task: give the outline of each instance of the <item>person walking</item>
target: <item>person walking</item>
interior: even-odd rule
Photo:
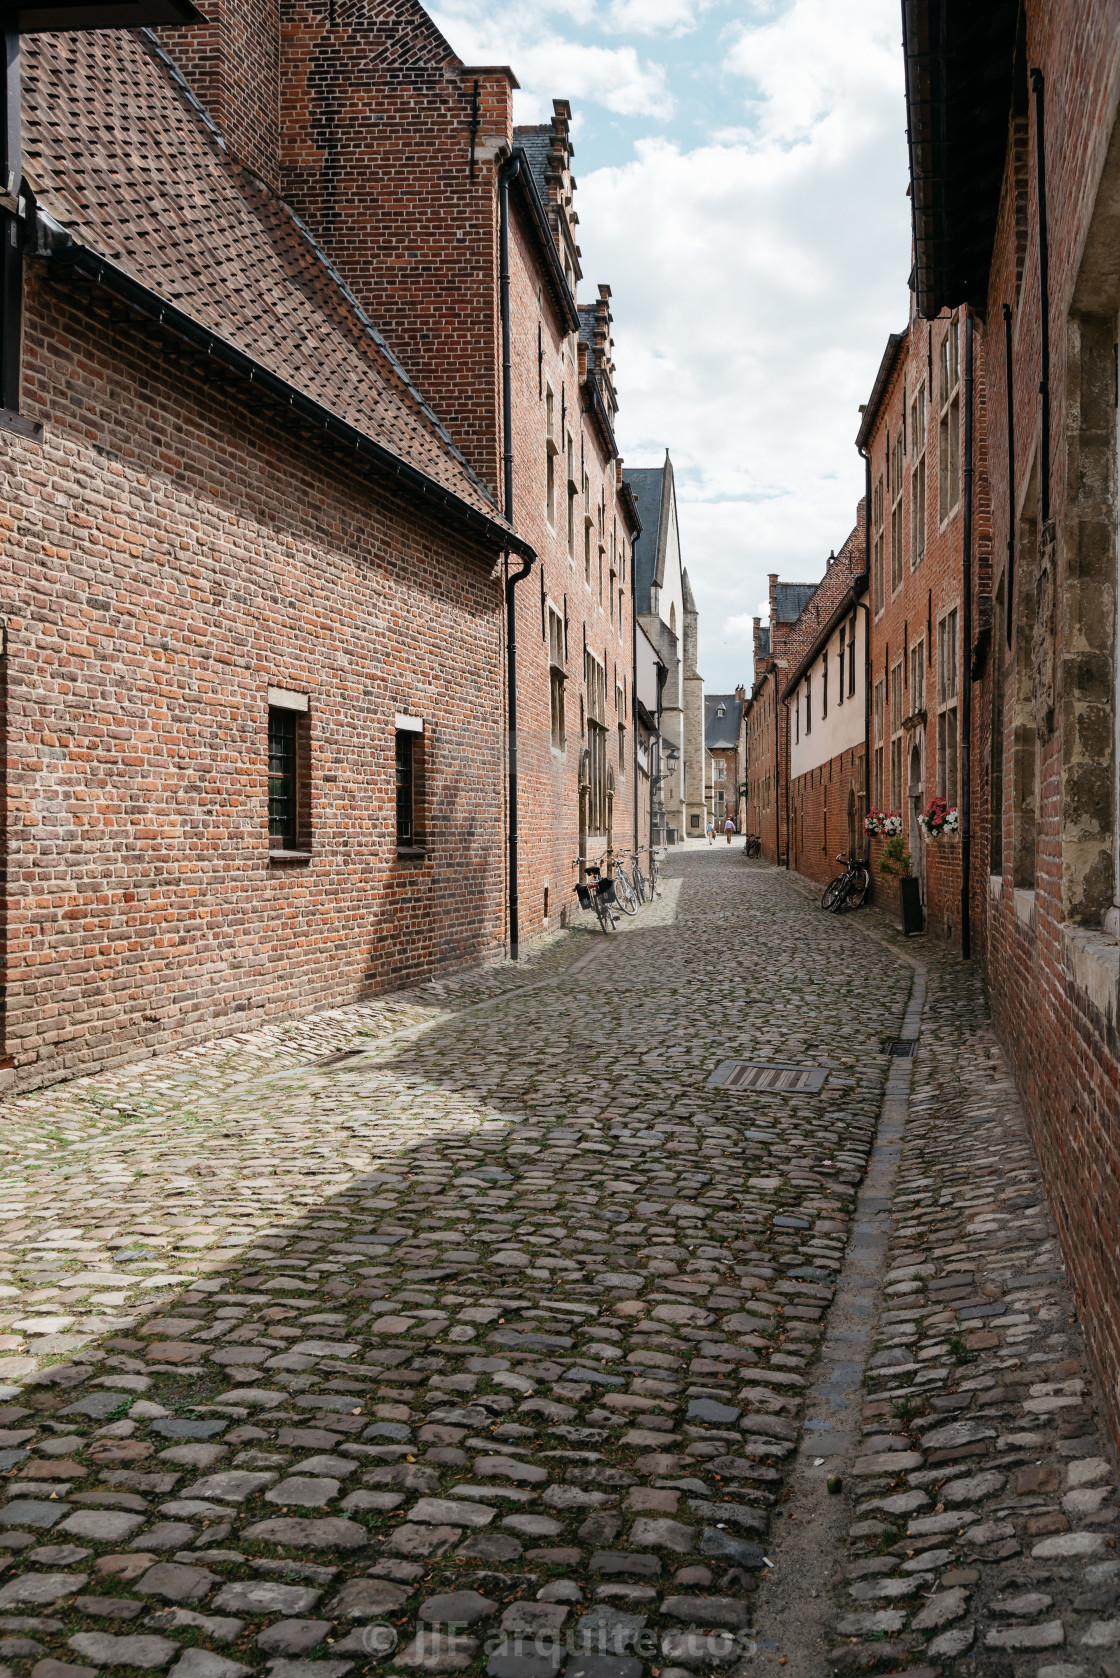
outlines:
[[[724,825],[724,830],[726,837],[726,843],[730,846],[732,842],[732,838],[736,830],[734,819],[729,815]]]
[[[712,819],[709,817],[707,824],[706,830],[709,846],[712,845],[714,838],[714,825]]]

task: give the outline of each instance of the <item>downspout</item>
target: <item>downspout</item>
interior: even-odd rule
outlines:
[[[867,600],[858,603],[865,615],[864,785],[865,799],[865,815],[871,811],[871,673],[871,614]],[[871,502],[872,487],[871,460],[869,451],[859,448],[865,464],[865,573],[869,593],[871,581]],[[870,864],[870,837],[864,829],[864,865]]]
[[[785,809],[786,831],[785,866],[787,873],[790,869],[790,811],[789,807],[790,793],[790,749],[789,704],[787,700],[785,707],[786,715],[784,780],[785,784]]]
[[[772,672],[774,684],[775,722],[775,750],[774,773],[775,847],[775,866],[781,866],[781,832],[779,783],[780,771],[780,736],[779,713],[780,705],[777,670],[776,665]]]
[[[518,783],[517,743],[517,676],[515,587],[530,573],[532,558],[522,558],[520,571],[511,570],[511,556],[507,551],[505,584],[507,643],[508,791],[508,913],[510,960],[519,960]],[[514,503],[513,479],[512,380],[509,241],[509,184],[520,172],[520,158],[514,157],[502,167],[498,179],[500,264],[499,291],[502,343],[503,459],[504,510],[507,521],[513,525]]]
[[[634,854],[638,856],[640,839],[638,785],[638,723],[636,689],[637,657],[637,623],[633,543],[631,543],[630,560],[632,619],[631,705],[632,711],[634,776],[633,781],[634,825]],[[651,753],[647,752],[647,760],[650,764],[650,773],[652,778]]]
[[[973,371],[974,339],[972,310],[966,306],[965,319],[964,433],[962,533],[962,604],[963,690],[961,696],[961,790],[960,826],[961,866],[961,930],[962,960],[968,960],[971,953],[970,901],[971,827],[971,767],[972,597],[973,432]]]
[[[1015,466],[1014,401],[1012,349],[1012,309],[1006,302],[1003,306],[1003,316],[1005,327],[1005,362],[1008,474],[1008,524],[1006,582],[1006,643],[1009,650],[1012,644],[1016,508]]]
[[[1038,211],[1038,245],[1040,304],[1040,386],[1041,408],[1040,473],[1040,522],[1046,524],[1050,516],[1050,356],[1049,333],[1048,244],[1045,135],[1044,124],[1045,109],[1044,100],[1045,84],[1043,72],[1036,67],[1030,73],[1035,109],[1036,172]]]

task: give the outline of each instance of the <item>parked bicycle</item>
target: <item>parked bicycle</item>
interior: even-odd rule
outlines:
[[[748,858],[758,858],[761,853],[761,839],[760,835],[748,833],[746,838],[745,847],[745,852]]]
[[[636,915],[642,899],[625,866],[629,853],[621,853],[616,859],[613,879],[618,907],[631,916]]]
[[[593,910],[604,933],[609,933],[618,922],[613,912],[617,899],[614,880],[603,877],[598,864],[583,862],[587,878],[586,883],[577,883],[574,887],[581,908]],[[582,859],[577,858],[573,860],[578,867]]]
[[[865,901],[870,884],[870,876],[861,858],[847,857],[841,853],[835,859],[844,864],[844,871],[830,882],[822,894],[821,907],[837,914],[846,909],[858,909]]]
[[[636,853],[635,866],[635,882],[638,886],[646,902],[652,902],[657,892],[657,885],[658,873],[654,847],[645,847],[648,854],[648,872],[643,874],[640,864],[640,852]]]

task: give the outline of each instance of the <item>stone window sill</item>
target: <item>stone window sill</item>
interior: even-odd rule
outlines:
[[[1105,931],[1065,924],[1061,929],[1063,966],[1076,988],[1113,1026],[1120,1017],[1120,944]]]
[[[989,877],[989,892],[990,898],[994,903],[998,903],[1002,901],[1003,891],[1003,875],[991,874]]]
[[[290,864],[305,863],[312,860],[313,855],[312,851],[283,850],[271,849],[269,855],[270,864]]]
[[[1036,897],[1034,889],[1014,888],[1013,894],[1014,908],[1016,920],[1033,931],[1036,930]]]
[[[407,860],[427,860],[427,850],[421,847],[410,847],[398,846],[396,852],[397,859]]]

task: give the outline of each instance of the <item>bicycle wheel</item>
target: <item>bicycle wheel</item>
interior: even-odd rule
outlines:
[[[761,842],[757,839],[751,839],[747,845],[747,854],[749,858],[759,858],[761,851]]]
[[[633,884],[640,902],[644,904],[650,901],[652,896],[639,862],[635,861],[633,873]]]
[[[628,915],[636,915],[639,905],[639,901],[632,885],[622,865],[617,865],[614,879],[617,905]]]
[[[870,883],[870,878],[866,869],[862,865],[857,867],[852,871],[851,880],[842,905],[846,909],[857,909],[862,906],[866,898]]]
[[[853,884],[851,873],[846,873],[839,881],[837,891],[829,907],[832,913],[839,914],[844,908]]]
[[[833,879],[825,889],[821,897],[821,907],[826,910],[833,907],[838,893],[847,878],[846,873]]]
[[[613,919],[611,915],[609,906],[603,899],[598,890],[592,890],[591,898],[599,923],[604,934],[609,934],[613,926]]]

